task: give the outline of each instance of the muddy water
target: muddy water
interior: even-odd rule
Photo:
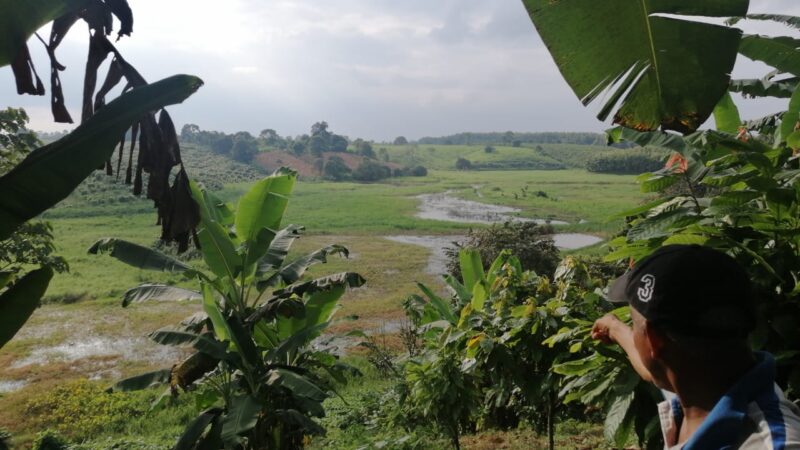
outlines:
[[[535,219],[519,217],[520,209],[506,206],[495,205],[460,199],[451,195],[450,191],[442,193],[421,195],[416,197],[420,202],[416,216],[423,219],[427,219],[463,223],[479,223],[484,224],[501,223],[509,221],[532,222],[540,224],[549,223],[556,225],[567,225],[567,222],[555,220]]]
[[[440,275],[447,272],[447,257],[445,253],[446,248],[454,247],[454,242],[459,242],[464,240],[464,236],[413,236],[400,235],[396,236],[386,236],[385,238],[391,241],[406,244],[414,245],[427,248],[431,251],[426,269],[426,273],[434,275]]]
[[[42,365],[54,362],[70,362],[92,357],[103,357],[118,356],[129,361],[145,361],[155,363],[173,363],[183,355],[184,351],[174,347],[162,346],[143,338],[86,337],[64,342],[55,346],[41,347],[33,349],[31,356],[17,360],[12,364],[11,369],[37,364]]]

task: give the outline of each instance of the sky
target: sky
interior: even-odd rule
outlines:
[[[186,0],[129,0],[135,16],[133,35],[116,43],[122,53],[150,82],[179,72],[198,75],[206,85],[185,103],[169,108],[176,124],[193,123],[206,130],[258,132],[268,127],[285,136],[307,133],[314,122],[326,120],[333,131],[350,137],[384,141],[401,135],[414,139],[424,136],[439,136],[465,131],[602,131],[611,125],[596,120],[597,106],[583,107],[562,78],[538,36],[520,0]],[[61,79],[72,117],[79,117],[83,72],[88,42],[87,30],[81,23],[73,28],[58,51],[60,61],[68,67]],[[47,132],[70,127],[52,122],[48,97],[17,96],[10,67],[0,68],[0,106],[25,107],[31,117],[30,128]],[[796,0],[751,0],[751,11],[800,15],[800,3]],[[744,116],[752,118],[785,109],[785,101],[738,101]],[[742,25],[747,33],[798,35],[785,27],[765,22],[749,22]],[[49,63],[41,44],[34,37],[29,44],[40,75],[49,85]],[[759,77],[767,72],[765,66],[740,57],[734,77]],[[47,28],[40,31],[45,39],[49,34]]]

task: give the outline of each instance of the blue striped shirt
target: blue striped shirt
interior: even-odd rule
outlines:
[[[786,398],[781,390],[775,383],[775,360],[769,353],[760,352],[756,354],[758,363],[733,386],[718,402],[693,435],[684,443],[677,443],[680,425],[683,419],[683,414],[679,402],[674,396],[659,405],[659,413],[666,449],[671,450],[785,450],[800,450],[800,409]]]

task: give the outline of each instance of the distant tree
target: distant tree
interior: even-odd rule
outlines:
[[[372,182],[391,177],[392,172],[390,168],[370,160],[365,160],[357,167],[352,176],[354,180],[365,182]]]
[[[428,170],[423,166],[419,165],[409,169],[408,172],[411,176],[419,177],[423,177],[428,175]]]
[[[502,141],[504,144],[508,144],[514,141],[514,133],[510,131],[508,131],[503,134]]]
[[[522,146],[522,141],[520,140],[514,140],[512,144],[513,147],[518,148]]]
[[[324,137],[320,135],[313,135],[309,141],[308,148],[309,151],[313,156],[318,157],[320,156],[329,149],[328,144]]]
[[[237,131],[233,136],[234,140],[244,139],[251,140],[255,140],[255,137],[250,134],[249,132],[245,131]]]
[[[488,145],[484,147],[484,152],[488,154],[495,153],[496,151],[495,147],[491,146],[492,145]]]
[[[333,134],[330,139],[329,151],[334,152],[346,152],[349,144],[348,139],[344,136]]]
[[[385,162],[389,162],[390,161],[390,157],[388,152],[386,148],[385,147],[381,147],[378,152],[378,155],[381,160]]]
[[[316,170],[318,175],[322,176],[324,172],[325,161],[324,158],[318,158],[314,160],[314,169]]]
[[[407,139],[403,136],[398,136],[394,141],[394,145],[407,145],[408,143]]]
[[[472,168],[472,163],[468,160],[462,157],[459,157],[456,162],[455,167],[458,170],[471,170]]]
[[[537,151],[541,152],[544,151],[543,147],[540,145],[538,145],[535,147]]]
[[[294,141],[291,147],[291,152],[296,155],[299,156],[305,153],[306,149],[306,146],[304,142],[300,140],[295,140],[297,141]]]
[[[256,140],[248,133],[245,135],[240,135],[236,138],[235,138],[233,146],[231,150],[231,156],[234,160],[245,163],[250,163],[258,152],[258,145]]]
[[[223,134],[221,134],[218,138],[212,142],[211,147],[213,152],[219,154],[224,155],[228,155],[230,154],[234,144],[234,140],[232,136]]]
[[[373,159],[377,156],[375,153],[370,142],[365,141],[362,139],[357,139],[354,143],[356,153],[365,157]]]
[[[181,130],[181,140],[188,142],[194,142],[197,135],[201,131],[199,126],[195,124],[185,124]]]
[[[340,181],[349,178],[351,171],[342,158],[337,156],[333,156],[325,163],[324,170],[324,178],[335,181]]]
[[[311,136],[321,136],[326,137],[330,134],[328,131],[329,126],[327,122],[323,121],[316,123],[312,125],[311,130]]]
[[[259,133],[259,138],[266,146],[278,148],[282,147],[283,141],[284,141],[276,131],[272,129],[264,129]]]

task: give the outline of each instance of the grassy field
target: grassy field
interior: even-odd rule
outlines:
[[[151,203],[143,199],[131,199],[126,187],[111,184],[105,178],[92,179],[64,203],[45,216],[53,224],[59,253],[68,260],[71,270],[54,278],[44,303],[19,335],[0,351],[0,393],[4,383],[20,383],[21,388],[0,396],[0,428],[9,429],[26,443],[47,423],[33,407],[33,400],[49,395],[67,382],[89,378],[97,389],[123,377],[170,366],[185,354],[180,351],[165,351],[144,339],[148,332],[176,323],[200,309],[197,303],[152,303],[121,309],[119,300],[126,289],[144,283],[165,283],[194,288],[193,283],[178,276],[132,269],[106,256],[88,255],[86,249],[102,237],[116,237],[153,246],[159,233]],[[300,181],[295,190],[284,222],[307,226],[308,234],[296,243],[290,258],[331,243],[345,244],[351,251],[351,259],[333,259],[326,265],[314,266],[311,276],[344,271],[360,272],[368,281],[365,287],[346,294],[340,316],[357,314],[360,320],[338,325],[334,331],[343,332],[353,328],[376,330],[401,318],[401,301],[416,290],[416,281],[440,287],[434,276],[426,273],[428,249],[389,241],[383,236],[400,234],[445,235],[464,233],[471,225],[415,218],[419,194],[448,192],[455,197],[519,208],[523,217],[559,219],[570,223],[558,229],[607,236],[617,230],[621,223],[607,218],[645,200],[630,176],[600,175],[574,169],[541,171],[469,171],[432,170],[427,177],[394,178],[385,183],[365,184]],[[220,161],[200,148],[199,153],[206,161],[196,177],[212,185],[217,177],[226,181],[219,195],[233,202],[250,184],[232,181],[260,176],[250,169]],[[535,448],[542,441],[528,432],[485,435],[465,438],[465,448]],[[371,430],[354,428],[340,431],[333,422],[330,437],[315,442],[313,448],[357,448],[372,441]],[[101,432],[91,439],[141,435],[141,429],[165,419],[143,413],[138,422]],[[481,148],[439,148],[426,156],[430,166],[441,165],[451,156],[470,149],[474,157],[493,158]],[[560,448],[592,447],[601,440],[594,429],[586,431],[590,443],[575,441],[567,426],[560,434]],[[158,393],[151,392],[130,399],[141,411]],[[360,385],[381,393],[384,381],[373,375]],[[174,438],[178,426],[166,429],[169,436],[153,437],[158,446]],[[195,411],[186,403],[177,410],[187,416]],[[502,148],[498,151],[530,152],[535,150]],[[390,149],[393,158],[404,150],[399,147]],[[346,406],[331,400],[332,411]],[[593,247],[589,252],[602,252],[602,247]],[[202,268],[202,260],[189,261]]]
[[[441,170],[454,170],[457,158],[463,158],[478,166],[493,166],[499,169],[548,169],[571,168],[584,169],[588,159],[598,154],[609,151],[611,147],[564,144],[544,144],[527,147],[494,146],[495,152],[487,153],[484,145],[376,145],[375,150],[385,149],[391,161],[405,166],[422,165],[430,169]]]

